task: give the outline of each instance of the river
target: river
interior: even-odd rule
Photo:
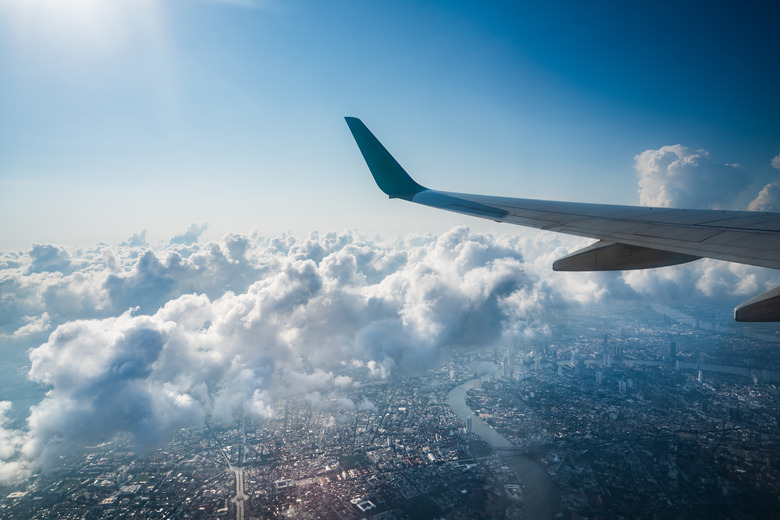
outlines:
[[[541,466],[522,455],[507,453],[503,453],[502,457],[510,468],[522,479],[524,486],[524,505],[527,518],[536,519],[551,519],[560,508],[557,494],[549,477]],[[467,417],[472,417],[472,431],[485,441],[496,451],[504,449],[514,448],[514,445],[476,415],[466,404],[466,392],[474,386],[474,379],[456,387],[448,393],[448,404],[456,415],[466,423]]]

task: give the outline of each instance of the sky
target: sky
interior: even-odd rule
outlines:
[[[673,268],[623,273],[552,273],[551,263],[589,241],[501,225],[388,199],[376,188],[342,117],[359,116],[421,184],[442,190],[589,202],[780,211],[780,42],[770,8],[744,5],[739,9],[701,2],[665,4],[577,3],[531,6],[516,3],[196,0],[0,0],[0,477],[0,483],[18,483],[74,449],[122,438],[141,452],[163,443],[177,428],[202,425],[206,416],[228,424],[239,412],[260,420],[273,413],[273,402],[294,392],[329,414],[363,405],[345,399],[342,390],[362,380],[424,370],[447,358],[447,348],[513,344],[529,350],[549,343],[553,320],[602,302],[686,302],[693,311],[719,305],[716,320],[729,320],[728,308],[779,284],[775,271],[705,259]]]
[[[444,190],[552,199],[640,204],[635,156],[676,144],[692,151],[704,150],[715,165],[739,165],[744,187],[731,205],[743,208],[779,174],[770,161],[780,154],[780,69],[780,44],[771,7],[761,4],[738,7],[709,2],[633,4],[610,2],[527,5],[516,2],[360,2],[356,1],[204,0],[0,0],[0,247],[22,249],[35,242],[86,245],[119,241],[145,229],[153,240],[165,239],[195,223],[208,225],[205,237],[216,239],[228,232],[305,233],[313,229],[382,232],[443,231],[466,220],[388,201],[375,188],[342,117],[359,116],[421,184]]]

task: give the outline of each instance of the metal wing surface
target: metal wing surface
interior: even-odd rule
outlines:
[[[359,119],[348,117],[346,121],[377,184],[390,198],[399,198],[424,205],[486,219],[596,239],[600,242],[558,260],[553,267],[557,270],[607,270],[640,269],[673,265],[705,257],[780,270],[780,213],[661,208],[565,202],[456,193],[429,189],[415,182]],[[734,317],[741,321],[780,321],[780,292],[774,289],[736,308]]]

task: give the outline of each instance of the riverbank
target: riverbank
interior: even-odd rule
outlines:
[[[526,517],[534,519],[552,519],[556,512],[560,510],[560,503],[555,489],[549,477],[540,465],[524,456],[518,454],[502,453],[502,457],[510,468],[522,479],[524,486],[524,501]],[[514,448],[513,444],[477,416],[466,404],[466,395],[469,389],[474,388],[474,379],[452,389],[448,394],[448,404],[455,414],[465,423],[470,416],[472,420],[472,431],[490,445],[493,450],[499,452]]]

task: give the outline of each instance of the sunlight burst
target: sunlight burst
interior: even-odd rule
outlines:
[[[62,45],[79,45],[96,46],[104,49],[111,48],[134,36],[139,32],[156,34],[159,26],[159,6],[155,0],[0,0],[0,11],[13,32],[23,41],[27,43],[33,40],[39,43]]]

